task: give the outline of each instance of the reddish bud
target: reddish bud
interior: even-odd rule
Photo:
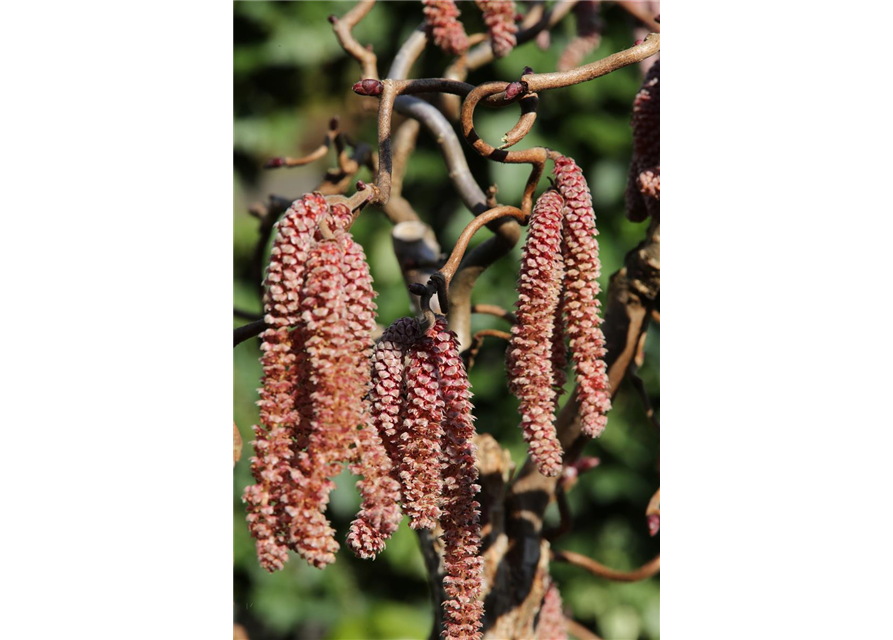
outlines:
[[[279,157],[275,157],[270,159],[265,163],[264,168],[269,169],[281,167],[285,164],[285,158]]]
[[[639,45],[643,43],[645,41],[642,39],[638,39],[634,41],[634,45]]]
[[[659,532],[660,522],[660,518],[659,514],[652,514],[647,517],[649,532],[651,536],[655,536]]]
[[[381,81],[373,79],[364,79],[354,84],[352,88],[356,94],[366,96],[376,96],[381,95],[383,88],[383,84]]]
[[[528,88],[526,83],[521,81],[516,81],[509,84],[505,91],[505,100],[512,100],[521,95],[527,93]]]
[[[338,17],[333,14],[328,16],[328,18],[327,18],[330,23],[334,25],[338,22]]]

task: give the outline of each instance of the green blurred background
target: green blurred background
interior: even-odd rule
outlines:
[[[293,199],[317,187],[327,167],[334,166],[334,154],[305,167],[264,172],[263,161],[275,155],[301,156],[319,146],[331,115],[341,115],[342,130],[375,146],[375,117],[349,89],[360,77],[359,65],[341,50],[326,17],[345,14],[354,4],[346,2],[234,2],[234,307],[260,313],[259,283],[250,276],[250,264],[258,236],[258,221],[248,214],[248,206],[272,193]],[[343,547],[335,564],[320,572],[293,555],[284,570],[271,575],[259,567],[245,521],[241,493],[251,481],[249,461],[260,373],[258,340],[248,340],[234,349],[234,417],[246,446],[233,474],[234,619],[245,626],[252,640],[318,639],[428,638],[433,612],[416,536],[404,523],[377,561],[360,561]],[[658,485],[659,439],[628,381],[615,400],[605,435],[588,445],[585,454],[600,457],[601,465],[585,475],[568,496],[574,518],[574,529],[555,543],[556,548],[581,552],[619,570],[636,568],[659,552],[659,538],[649,537],[643,510]],[[643,72],[635,65],[591,82],[541,95],[535,129],[517,148],[544,144],[574,158],[585,170],[593,195],[600,233],[603,290],[625,254],[642,239],[646,226],[625,220],[623,196],[631,152],[630,109]],[[659,639],[659,577],[633,584],[613,583],[555,562],[551,571],[574,618],[608,640]],[[405,179],[404,195],[435,231],[447,252],[471,216],[451,190],[438,149],[422,130]],[[526,456],[518,425],[517,402],[507,391],[504,375],[504,343],[488,338],[471,372],[477,427],[509,449],[518,467]],[[379,323],[385,325],[412,312],[390,241],[390,224],[378,210],[366,210],[353,229],[366,251],[378,294]],[[423,19],[421,2],[380,2],[353,32],[361,44],[372,44],[384,75],[398,47]],[[531,41],[507,57],[470,74],[469,83],[516,79],[526,64],[538,72],[553,71],[561,51],[574,35],[574,15],[569,15],[552,33],[550,49],[542,51]],[[477,283],[472,301],[513,308],[520,244],[510,257],[489,268]],[[518,205],[529,167],[488,163],[469,151],[469,163],[480,186],[498,183],[500,203]],[[605,27],[602,42],[585,63],[632,45],[634,26],[624,11],[611,3],[601,6]],[[359,505],[353,478],[342,473],[328,511],[342,541]],[[480,112],[475,124],[482,137],[494,143],[516,122],[517,108]],[[642,376],[659,412],[659,330],[651,326]],[[414,77],[439,77],[451,59],[430,45],[412,71]],[[483,31],[480,13],[471,3],[461,2],[462,19],[469,34]],[[496,318],[475,316],[472,329],[508,328]],[[551,524],[558,521],[554,504],[546,515]],[[364,168],[357,178],[373,179]],[[482,230],[473,245],[489,234]]]

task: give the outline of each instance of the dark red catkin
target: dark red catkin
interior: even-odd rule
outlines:
[[[633,154],[626,194],[627,217],[634,221],[643,221],[649,216],[659,217],[660,209],[660,65],[658,60],[651,66],[633,103],[632,129],[633,133]]]
[[[528,443],[530,454],[541,474],[552,477],[560,474],[562,463],[562,451],[554,424],[554,412],[556,400],[554,366],[555,350],[553,342],[555,320],[561,292],[563,271],[561,252],[562,238],[562,213],[566,202],[557,191],[548,190],[538,199],[531,214],[526,241],[522,253],[516,310],[517,322],[512,328],[512,335],[507,353],[507,369],[510,391],[519,398],[519,410],[524,439]]]
[[[565,264],[564,295],[566,328],[573,360],[583,433],[590,437],[596,437],[602,433],[607,422],[606,413],[611,407],[605,355],[605,339],[600,327],[602,320],[599,314],[600,304],[597,297],[600,291],[599,278],[601,269],[594,212],[590,192],[582,171],[571,158],[560,156],[555,160],[554,172],[558,190],[564,198],[563,252]]]

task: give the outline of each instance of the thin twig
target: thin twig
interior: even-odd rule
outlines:
[[[485,329],[474,334],[471,347],[468,351],[467,361],[467,368],[470,370],[473,366],[476,358],[483,344],[485,337],[496,337],[507,341],[511,339],[512,335],[507,332],[491,329]]]
[[[507,132],[503,138],[503,144],[497,149],[505,149],[515,145],[523,139],[531,130],[536,120],[538,103],[539,102],[537,94],[529,94],[520,100],[522,113],[517,123]]]
[[[457,241],[448,261],[440,270],[448,286],[465,253],[469,242],[475,233],[486,224],[503,217],[511,217],[521,222],[526,223],[527,216],[520,209],[510,206],[502,206],[487,211],[475,217],[465,228]]]
[[[363,76],[367,78],[378,78],[376,55],[371,50],[362,46],[352,35],[352,28],[369,13],[375,4],[375,0],[362,0],[341,18],[333,15],[328,17],[333,26],[333,30],[343,49],[359,61],[362,67]]]
[[[659,555],[640,567],[632,571],[620,571],[609,568],[586,556],[575,552],[552,550],[552,560],[563,562],[582,568],[597,576],[620,582],[637,582],[651,577],[660,572],[660,559]]]
[[[247,340],[262,333],[267,327],[266,323],[262,319],[234,329],[234,347]]]
[[[507,321],[513,325],[517,323],[517,318],[515,314],[497,305],[487,304],[476,304],[471,307],[472,313],[475,313],[491,315]]]
[[[522,76],[521,81],[526,83],[529,92],[541,92],[546,90],[566,87],[582,83],[608,74],[623,67],[640,62],[660,52],[660,33],[650,33],[643,42],[630,48],[589,64],[568,71],[537,74],[529,74]]]

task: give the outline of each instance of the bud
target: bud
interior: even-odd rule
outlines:
[[[383,84],[381,81],[373,79],[364,79],[354,84],[352,88],[355,93],[364,96],[380,96],[383,90]]]

